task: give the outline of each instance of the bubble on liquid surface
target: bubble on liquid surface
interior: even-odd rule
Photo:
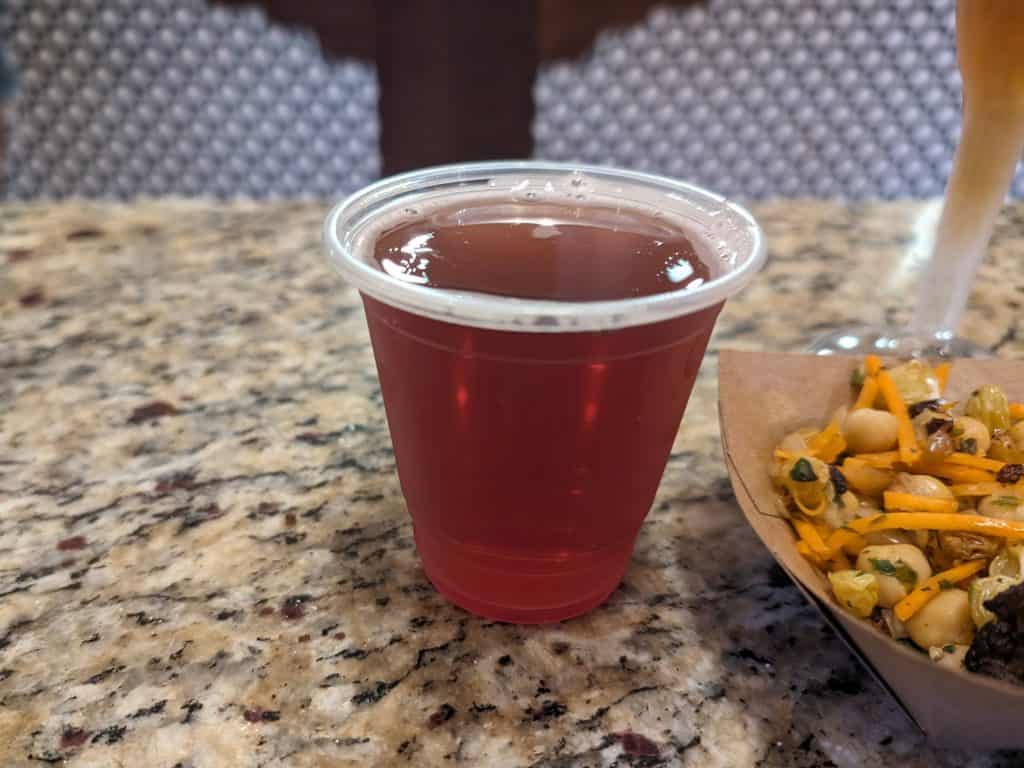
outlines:
[[[532,231],[531,236],[536,239],[547,239],[556,237],[562,234],[558,227],[551,225],[538,225]]]

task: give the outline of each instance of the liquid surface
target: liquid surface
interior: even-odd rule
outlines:
[[[375,262],[386,273],[405,282],[439,288],[526,298],[571,301],[592,301],[624,299],[698,287],[712,277],[686,232],[669,222],[640,212],[600,208],[563,208],[542,205],[520,206],[483,203],[449,208],[387,230],[377,239],[374,251]],[[587,219],[574,217],[582,210]]]

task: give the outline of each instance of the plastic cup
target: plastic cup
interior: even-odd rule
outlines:
[[[762,231],[747,211],[717,195],[691,185],[651,175],[597,167],[530,162],[504,162],[448,166],[404,174],[373,184],[334,207],[324,226],[330,262],[362,294],[402,490],[413,521],[417,548],[427,575],[439,591],[457,605],[487,618],[520,623],[548,623],[580,615],[603,602],[619,583],[630,560],[635,539],[655,495],[715,321],[724,301],[751,279],[765,259]],[[383,229],[463,199],[507,203],[528,218],[532,206],[564,206],[585,220],[588,207],[618,205],[679,221],[712,269],[712,278],[698,288],[614,301],[572,302],[512,298],[431,288],[402,282],[381,271],[372,259],[374,241]]]

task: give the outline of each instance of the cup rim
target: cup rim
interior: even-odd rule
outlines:
[[[747,285],[765,262],[765,243],[762,229],[746,208],[700,186],[648,173],[587,164],[534,161],[496,161],[438,166],[386,177],[344,198],[331,209],[322,227],[328,262],[355,288],[386,304],[422,316],[454,324],[505,331],[558,333],[612,330],[651,323],[693,313],[724,301]],[[595,301],[564,301],[511,297],[414,285],[397,280],[356,255],[353,239],[374,212],[408,196],[411,203],[418,192],[428,196],[431,189],[471,187],[518,174],[545,176],[578,175],[588,180],[625,184],[663,193],[679,211],[722,217],[732,227],[731,244],[743,247],[735,253],[735,264],[700,287],[629,298]]]

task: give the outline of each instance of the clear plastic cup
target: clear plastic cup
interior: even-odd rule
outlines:
[[[362,294],[403,493],[413,521],[417,548],[427,575],[444,596],[471,612],[494,619],[523,623],[547,623],[582,614],[604,601],[621,580],[658,485],[717,316],[725,300],[749,282],[765,260],[762,231],[747,211],[719,196],[688,184],[647,174],[595,167],[535,162],[499,162],[449,166],[404,174],[373,184],[338,204],[325,221],[325,239],[331,263]],[[713,278],[697,288],[613,301],[573,302],[513,298],[416,286],[384,274],[373,260],[373,245],[382,231],[463,199],[513,204],[527,218],[532,206],[564,205],[585,219],[588,207],[622,206],[679,221],[711,268]]]

